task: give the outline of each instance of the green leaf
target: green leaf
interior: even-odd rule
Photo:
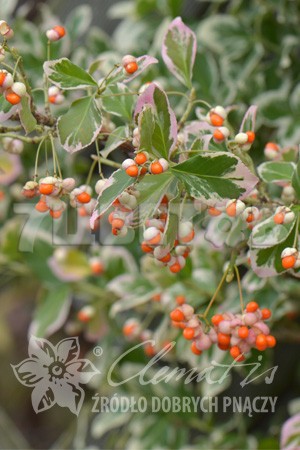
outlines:
[[[236,156],[223,152],[218,153],[205,153],[193,157],[184,162],[173,167],[170,170],[185,186],[190,195],[204,201],[216,202],[224,199],[239,198],[242,194],[245,195],[253,189],[258,180]]]
[[[100,216],[108,209],[117,197],[119,197],[122,192],[127,188],[134,183],[134,179],[126,174],[126,172],[122,169],[118,169],[120,170],[115,171],[108,180],[108,187],[104,189],[98,198],[98,203],[96,209],[97,215]]]
[[[128,95],[130,91],[126,85],[119,83],[115,84],[106,89],[104,95],[101,99],[103,107],[107,112],[122,118],[127,122],[132,120],[133,107],[135,102],[134,95]],[[123,93],[126,95],[119,95]]]
[[[298,198],[300,198],[300,159],[297,164],[296,169],[292,177],[292,186],[294,189]]]
[[[90,145],[96,138],[100,131],[102,122],[102,115],[96,104],[95,99],[91,96],[87,96],[74,101],[67,113],[59,118],[57,126],[60,141],[65,150],[71,153],[78,151]]]
[[[251,248],[266,248],[271,247],[285,241],[291,232],[296,222],[294,221],[288,224],[281,224],[279,225],[274,223],[273,217],[269,217],[269,218],[257,224],[253,229],[251,236]]]
[[[139,194],[138,200],[140,219],[146,218],[151,216],[157,207],[165,193],[170,191],[172,192],[176,192],[178,181],[170,172],[166,172],[158,175],[146,175],[141,181],[138,186]]]
[[[41,337],[48,336],[58,330],[65,320],[68,314],[71,303],[70,289],[65,283],[64,285],[56,286],[55,290],[49,291],[41,301],[36,310],[31,328],[31,334],[33,334],[37,337]]]
[[[22,97],[21,102],[22,107],[19,113],[20,120],[24,129],[26,134],[28,134],[32,132],[36,128],[37,122],[31,111],[30,104],[30,98],[27,94],[26,96]]]
[[[271,162],[266,162],[262,164],[258,167],[258,173],[262,180],[268,183],[275,183],[279,184],[289,182],[291,182],[295,171],[296,166],[293,162],[273,161],[269,161]]]
[[[44,64],[44,71],[50,81],[57,86],[62,89],[66,90],[87,88],[88,87],[92,87],[97,88],[98,84],[90,74],[80,67],[72,63],[69,59],[65,58],[60,59],[51,61],[46,61]]]
[[[192,72],[195,60],[196,52],[196,37],[193,31],[183,23],[180,17],[176,17],[172,22],[168,28],[163,41],[162,52],[162,56],[166,65],[173,75],[186,86],[190,89],[192,85],[191,81],[192,77]]]
[[[139,98],[137,104],[135,111],[135,118],[138,114],[138,120],[140,135],[140,149],[146,150],[154,157],[168,159],[169,155],[176,145],[177,133],[177,126],[175,114],[170,107],[168,99],[164,91],[155,84],[154,83],[149,86]]]

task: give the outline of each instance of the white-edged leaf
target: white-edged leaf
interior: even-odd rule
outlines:
[[[164,36],[162,48],[162,56],[166,65],[172,74],[187,87],[191,88],[192,73],[196,55],[196,37],[193,31],[185,25],[180,17],[176,17],[170,24]]]
[[[88,87],[92,87],[97,88],[98,84],[90,74],[80,67],[73,63],[67,58],[56,59],[58,60],[46,61],[43,66],[44,71],[50,81],[61,89],[66,90],[87,88]]]
[[[269,183],[274,183],[280,186],[284,186],[287,183],[291,183],[296,167],[295,163],[291,162],[277,161],[270,161],[261,164],[257,169],[259,175],[264,182]]]
[[[295,219],[293,222],[286,224],[275,224],[272,216],[254,226],[251,235],[251,248],[266,248],[271,247],[285,241],[293,229],[295,223]]]
[[[97,137],[101,129],[102,123],[102,115],[96,104],[95,99],[91,96],[86,96],[74,101],[71,105],[67,113],[60,117],[57,124],[58,133],[60,141],[65,150],[71,153],[78,151],[90,145]]]

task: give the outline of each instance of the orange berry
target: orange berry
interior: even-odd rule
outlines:
[[[1,71],[0,74],[0,86],[2,86],[4,82],[6,77],[6,73]]]
[[[208,214],[211,216],[219,216],[222,212],[219,210],[213,207],[209,207],[208,210]]]
[[[264,351],[267,347],[267,340],[265,335],[263,334],[258,334],[256,338],[256,348],[261,351]]]
[[[66,31],[64,27],[59,25],[55,26],[54,25],[53,30],[54,30],[59,34],[60,38],[64,37],[66,33]]]
[[[154,346],[151,344],[149,343],[144,346],[144,350],[145,354],[149,357],[153,357],[155,354],[156,353],[155,350]]]
[[[168,254],[163,257],[164,258],[162,258],[158,260],[164,263],[168,263],[171,259],[171,255],[169,252]]]
[[[246,222],[249,223],[253,222],[255,218],[253,213],[249,213],[247,217]]]
[[[152,300],[156,302],[160,302],[161,300],[161,294],[156,294],[152,296]]]
[[[55,104],[56,102],[56,96],[49,96],[48,99],[49,103]]]
[[[136,165],[133,165],[129,166],[126,170],[127,175],[129,175],[131,177],[137,177],[139,172],[139,170],[137,166]]]
[[[283,224],[285,216],[285,214],[281,212],[276,214],[275,214],[273,218],[275,224]]]
[[[87,193],[87,192],[83,192],[79,194],[76,197],[77,201],[81,203],[85,204],[90,202],[91,198],[90,194]]]
[[[169,266],[170,271],[173,273],[177,273],[181,271],[181,267],[179,263],[177,262],[176,261],[173,265]]]
[[[192,352],[197,355],[201,355],[202,353],[202,351],[197,348],[195,341],[191,344],[191,348],[190,346]]]
[[[252,301],[248,303],[246,307],[246,311],[252,313],[256,311],[259,307],[258,303],[254,301]]]
[[[125,69],[128,74],[132,74],[136,72],[138,70],[138,66],[137,62],[133,61],[131,62],[129,62],[125,67]]]
[[[210,116],[210,121],[213,126],[218,127],[222,126],[224,122],[224,119],[222,117],[215,113],[211,113]]]
[[[125,324],[123,327],[123,335],[128,337],[132,335],[136,328],[136,324],[134,323],[130,323],[132,324]]]
[[[150,170],[152,174],[161,174],[163,172],[163,168],[161,164],[157,161],[153,162],[152,162],[150,166]]]
[[[5,198],[5,192],[4,191],[0,191],[0,201],[3,201]]]
[[[134,159],[137,164],[140,165],[144,164],[148,159],[147,155],[143,152],[141,152],[137,154]]]
[[[112,220],[111,224],[113,229],[121,230],[123,228],[124,224],[124,220],[120,218],[116,218]]]
[[[49,208],[46,203],[45,201],[41,200],[35,205],[35,209],[39,212],[43,213],[49,210]]]
[[[230,353],[234,360],[237,360],[239,362],[244,360],[245,359],[243,355],[242,355],[240,350],[238,346],[234,346],[230,349]]]
[[[287,256],[283,258],[282,259],[282,265],[284,269],[288,269],[293,268],[296,262],[296,257],[293,255],[289,256]]]
[[[183,322],[178,322],[172,321],[172,325],[174,328],[178,328],[183,329],[185,328],[185,323]]]
[[[241,326],[238,330],[238,334],[241,339],[245,339],[247,338],[249,334],[249,330],[248,327],[244,326]]]
[[[217,315],[214,315],[211,319],[212,324],[216,326],[217,326],[221,323],[220,322],[224,320],[224,319],[223,315],[219,314],[215,314]]]
[[[262,310],[261,308],[262,317],[265,321],[266,320],[270,318],[272,314],[270,310],[271,309],[265,308],[263,308]]]
[[[237,208],[236,202],[231,203],[228,207],[227,205],[226,212],[230,217],[234,217],[236,216],[236,212]]]
[[[177,304],[177,305],[181,306],[182,305],[186,302],[186,300],[185,296],[181,295],[177,295],[179,296],[176,296],[175,300]]]
[[[229,346],[230,342],[230,335],[222,333],[219,332],[217,337],[218,339],[218,343],[223,346]]]
[[[224,344],[218,343],[218,348],[223,351],[225,351],[229,349],[230,344]]]
[[[171,320],[175,322],[181,322],[185,320],[185,316],[183,312],[177,308],[172,311],[171,310],[170,316]]]
[[[218,141],[220,141],[224,140],[224,136],[222,132],[218,129],[216,129],[213,134],[213,138]]]
[[[98,262],[94,262],[90,265],[92,273],[95,275],[99,275],[103,273],[104,272],[104,268],[103,264],[99,261]]]
[[[276,339],[275,337],[271,335],[267,335],[266,338],[267,346],[271,348],[275,347],[276,343]]]
[[[88,214],[84,207],[80,207],[79,209],[78,207],[78,213],[80,217],[86,217]]]
[[[267,148],[277,151],[279,151],[279,147],[276,143],[272,142],[268,142],[265,147],[269,147]]]
[[[153,253],[153,248],[146,243],[147,242],[142,242],[141,247],[142,251],[145,253]]]
[[[43,195],[49,195],[53,192],[54,188],[53,184],[45,184],[43,183],[39,185],[39,192]]]
[[[56,219],[60,218],[62,214],[62,210],[54,211],[55,210],[50,210],[49,212],[51,217],[54,219]]]
[[[6,100],[13,105],[19,104],[21,100],[21,97],[15,93],[10,90],[11,91],[7,91],[5,95]]]
[[[255,133],[252,131],[247,131],[246,133],[248,137],[248,143],[253,143],[255,139]]]
[[[186,327],[183,331],[183,337],[188,340],[190,340],[194,338],[195,332],[194,328]]]

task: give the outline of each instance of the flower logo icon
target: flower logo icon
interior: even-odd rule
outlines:
[[[87,359],[78,359],[80,350],[78,338],[74,337],[63,339],[54,347],[48,340],[32,336],[29,341],[28,352],[29,357],[17,365],[11,365],[15,375],[19,382],[28,387],[34,387],[31,395],[33,408],[36,413],[44,411],[56,404],[60,406],[69,408],[71,412],[78,416],[84,400],[85,392],[79,385],[89,383],[93,376],[99,373],[95,366]]]

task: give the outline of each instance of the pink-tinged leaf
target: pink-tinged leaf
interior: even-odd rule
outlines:
[[[196,55],[197,47],[195,33],[183,23],[181,18],[177,17],[170,24],[164,36],[162,48],[162,56],[166,65],[172,74],[181,82],[189,88],[191,88],[192,73]]]
[[[296,414],[284,423],[281,431],[280,446],[280,450],[296,450],[300,448],[300,414]]]
[[[206,131],[210,131],[213,135],[213,133],[215,129],[216,128],[209,124],[205,121],[198,121],[196,120],[189,123],[189,124],[185,126],[183,131],[186,140],[188,139],[189,135],[198,136],[201,132]]]
[[[18,155],[9,154],[5,152],[1,151],[0,154],[0,185],[8,186],[17,179],[22,172],[22,166],[20,158]]]
[[[167,159],[172,152],[176,145],[177,139],[177,123],[175,114],[170,105],[166,94],[156,83],[151,83],[145,91],[140,96],[137,102],[134,114],[135,120],[139,115],[140,141],[140,148],[143,148],[156,157],[162,157]],[[149,118],[153,122],[151,127],[144,126],[144,122],[149,124]]]
[[[138,65],[138,70],[132,74],[127,76],[124,73],[123,67],[119,67],[111,76],[107,78],[106,83],[107,86],[111,84],[119,82],[128,83],[137,77],[147,69],[150,65],[159,63],[158,62],[158,60],[154,57],[148,55],[144,55],[137,58],[136,57],[136,61]]]
[[[255,105],[253,105],[249,107],[245,114],[241,124],[239,132],[253,131],[255,130],[255,126],[257,111],[257,106]]]

